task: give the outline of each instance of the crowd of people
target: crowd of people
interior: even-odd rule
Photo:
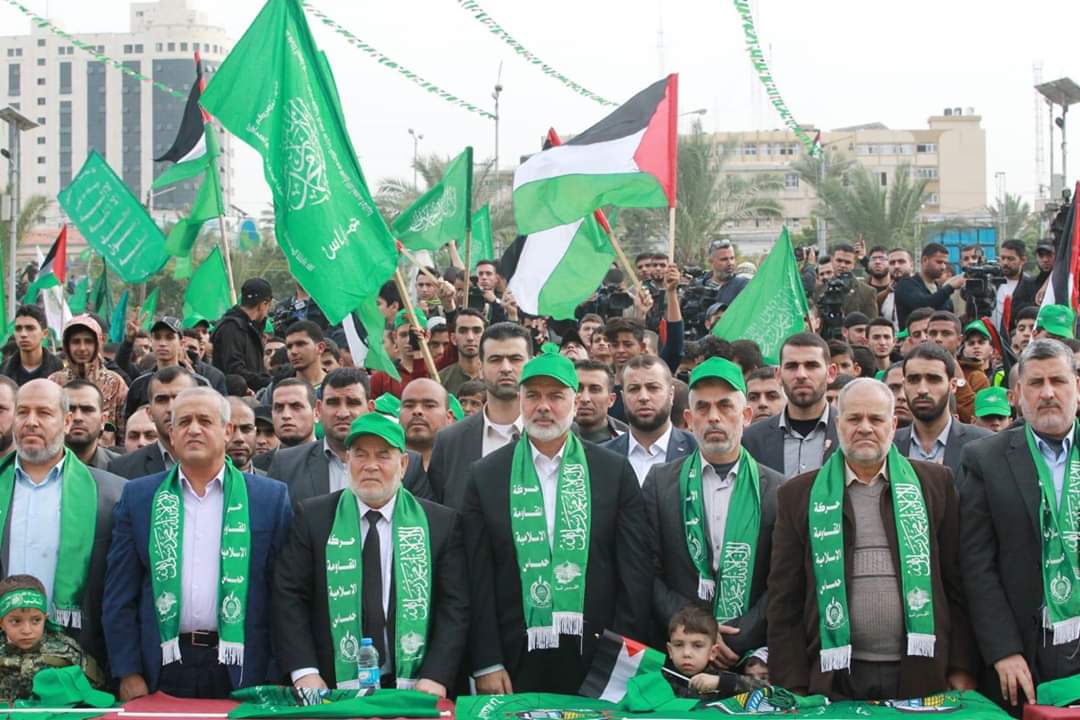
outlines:
[[[307,688],[350,687],[365,638],[379,651],[383,684],[437,694],[579,691],[605,629],[666,650],[679,694],[722,695],[763,683],[837,699],[917,698],[950,689],[977,689],[1017,713],[1041,683],[1080,674],[1080,472],[1076,444],[1079,345],[1073,308],[1041,303],[1054,253],[1052,242],[1038,244],[1032,276],[1024,243],[1008,240],[996,251],[1004,279],[985,296],[965,292],[966,269],[983,263],[981,247],[963,248],[956,268],[942,245],[926,244],[917,262],[908,249],[839,245],[826,257],[800,249],[800,267],[811,308],[805,331],[787,337],[770,366],[756,342],[708,334],[754,274],[723,239],[709,247],[710,272],[691,279],[660,254],[638,256],[639,289],[614,269],[571,321],[522,313],[494,261],[480,261],[467,298],[461,269],[415,274],[416,326],[396,285],[388,283],[378,297],[386,328],[381,342],[397,374],[362,369],[342,327],[331,325],[303,288],[276,304],[268,281],[247,278],[235,308],[192,327],[164,315],[146,332],[130,321],[122,343],[106,343],[103,320],[86,313],[69,321],[52,353],[44,313],[36,304],[18,307],[0,378],[0,521],[4,528],[0,598],[0,691],[25,696],[36,668],[72,663],[124,701],[159,690],[181,697],[224,697],[239,687],[281,682]]]

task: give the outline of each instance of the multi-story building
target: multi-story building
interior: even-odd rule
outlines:
[[[52,198],[71,181],[92,148],[101,154],[139,198],[146,200],[151,182],[170,164],[152,160],[167,151],[176,137],[187,95],[195,78],[194,53],[199,50],[208,80],[232,45],[223,28],[211,26],[205,13],[190,8],[188,0],[163,0],[130,4],[130,32],[86,34],[71,32],[79,41],[95,47],[99,53],[123,62],[126,66],[183,94],[179,98],[101,61],[48,30],[33,25],[30,35],[0,37],[0,62],[7,66],[0,73],[0,107],[10,105],[39,125],[21,137],[21,197],[39,194]],[[168,212],[172,218],[192,203],[199,180],[170,187],[151,199],[153,209]],[[227,203],[232,187],[232,151],[228,138],[219,129],[221,179]]]
[[[913,180],[927,179],[927,197],[920,215],[921,220],[928,223],[980,224],[990,222],[987,209],[985,132],[972,109],[947,108],[942,115],[930,117],[926,129],[890,129],[879,123],[822,131],[820,139],[828,157],[842,156],[864,166],[886,190],[895,182],[897,169],[906,164]],[[791,165],[806,151],[793,133],[785,130],[717,132],[712,137],[725,148],[725,172],[751,175],[766,173],[783,178],[783,188],[775,196],[783,208],[783,218],[745,222],[730,229],[730,235],[744,254],[754,254],[770,248],[784,222],[793,234],[810,225],[812,213],[817,204],[816,193]]]

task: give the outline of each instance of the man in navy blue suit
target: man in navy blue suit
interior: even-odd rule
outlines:
[[[170,471],[129,481],[114,512],[113,541],[108,555],[103,618],[112,674],[120,682],[118,697],[124,701],[159,690],[178,697],[223,698],[238,687],[258,685],[277,680],[276,664],[272,658],[268,626],[271,566],[286,540],[293,513],[284,483],[239,471],[226,459],[225,442],[231,411],[227,400],[208,387],[182,390],[173,403],[170,437],[178,463]]]

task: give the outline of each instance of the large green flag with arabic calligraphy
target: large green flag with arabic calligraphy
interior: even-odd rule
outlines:
[[[396,237],[408,249],[415,252],[423,250],[436,251],[444,245],[465,237],[470,225],[471,209],[472,147],[467,148],[449,163],[442,179],[419,198],[394,221],[393,230]]]
[[[295,278],[316,301],[331,323],[336,323],[379,290],[397,267],[397,252],[393,237],[377,210],[349,138],[329,65],[314,43],[299,0],[269,0],[214,75],[200,102],[228,130],[262,154],[264,175],[272,191],[275,210],[275,233]]]

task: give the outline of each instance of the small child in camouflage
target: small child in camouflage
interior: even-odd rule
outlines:
[[[12,575],[0,581],[0,627],[6,637],[0,651],[0,699],[30,698],[35,673],[43,669],[79,665],[94,687],[102,687],[103,678],[93,659],[85,655],[76,641],[48,624],[48,603],[42,583],[35,577],[28,575]]]

